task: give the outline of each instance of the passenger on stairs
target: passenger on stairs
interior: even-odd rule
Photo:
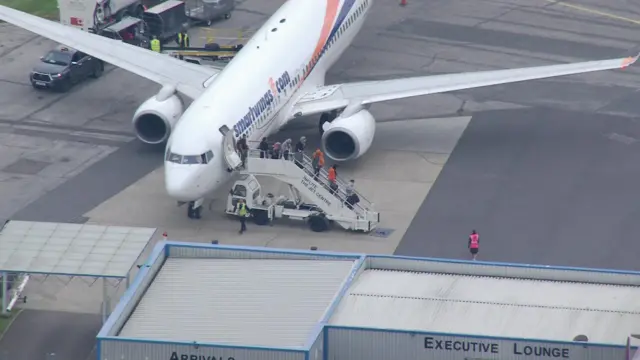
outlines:
[[[306,145],[306,137],[302,136],[295,146],[295,154],[294,154],[296,165],[302,169],[304,168],[303,157],[304,152]]]
[[[273,145],[271,157],[273,159],[278,159],[280,158],[281,150],[281,143],[279,142],[277,142]]]
[[[284,160],[288,160],[289,158],[289,154],[291,153],[292,149],[292,139],[286,139],[282,144],[282,152]]]
[[[262,140],[259,145],[260,154],[260,158],[266,158],[269,150],[269,146],[266,137],[263,137]]]
[[[246,160],[248,153],[248,146],[247,141],[246,134],[242,136],[242,137],[237,143],[236,145],[242,161],[242,166],[244,169]]]
[[[317,180],[318,177],[320,172],[324,165],[324,155],[322,151],[318,148],[314,153],[313,156],[312,165],[314,173],[314,180],[318,181]]]
[[[356,192],[355,191],[355,180],[351,179],[345,190],[346,196],[346,200],[347,206],[349,209],[353,209],[353,206],[357,204],[360,200]]]
[[[329,170],[328,173],[328,177],[330,192],[332,195],[337,193],[338,189],[337,180],[336,182],[337,174],[337,165],[334,164]]]

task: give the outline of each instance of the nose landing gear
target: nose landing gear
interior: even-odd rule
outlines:
[[[190,219],[200,219],[201,215],[202,205],[204,201],[204,199],[198,199],[200,200],[192,201],[188,203],[187,214]]]

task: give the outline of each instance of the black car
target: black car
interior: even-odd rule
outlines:
[[[65,92],[69,90],[73,85],[89,77],[97,78],[102,75],[104,69],[104,65],[102,61],[91,56],[71,48],[63,46],[60,46],[41,57],[39,64],[35,66],[30,75],[30,80],[34,89],[47,88]]]

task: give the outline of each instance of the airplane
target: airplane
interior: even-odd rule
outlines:
[[[624,68],[636,62],[639,56],[604,60],[514,69],[412,77],[375,81],[366,81],[329,85],[325,84],[325,74],[354,40],[371,10],[374,0],[288,0],[266,21],[232,61],[222,68],[213,68],[194,64],[27,14],[4,6],[0,6],[0,19],[110,63],[161,85],[159,92],[141,104],[134,114],[132,121],[138,140],[148,144],[166,144],[164,171],[166,193],[180,203],[188,203],[188,217],[199,218],[204,199],[233,178],[223,151],[225,138],[231,134],[236,140],[245,135],[250,143],[276,133],[282,126],[303,116],[320,114],[321,146],[328,158],[337,162],[356,159],[367,152],[374,138],[376,121],[368,109],[374,103],[451,91],[597,71]],[[186,110],[183,95],[194,101]]]

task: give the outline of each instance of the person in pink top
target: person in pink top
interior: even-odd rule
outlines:
[[[472,260],[476,261],[477,254],[479,250],[479,234],[475,231],[477,230],[472,230],[471,234],[469,236],[468,248],[472,256]]]

